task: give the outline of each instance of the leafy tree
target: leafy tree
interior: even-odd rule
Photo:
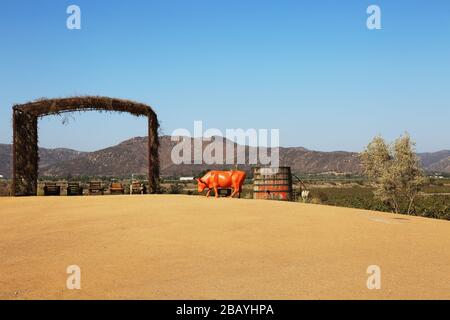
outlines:
[[[364,170],[366,174],[375,184],[375,189],[374,193],[375,197],[387,204],[396,213],[404,212],[410,215],[414,208],[414,202],[421,189],[426,184],[426,179],[418,158],[415,152],[415,144],[407,133],[397,139],[393,144],[388,145],[383,138],[379,136],[375,137],[362,153],[361,158]],[[402,204],[405,204],[404,209]]]

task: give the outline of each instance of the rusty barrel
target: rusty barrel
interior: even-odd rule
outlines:
[[[261,199],[276,200],[289,201],[293,200],[292,177],[290,167],[281,167],[277,168],[265,167],[257,167],[253,169],[254,188],[253,189],[254,199]]]

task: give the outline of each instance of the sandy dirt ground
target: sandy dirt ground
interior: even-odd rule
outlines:
[[[147,196],[54,197],[0,198],[0,299],[432,299],[450,299],[450,222],[430,219],[352,209],[284,202],[231,199],[207,199],[202,197],[169,195]],[[66,286],[68,265],[78,265],[81,269],[81,290],[68,290]],[[368,278],[367,269],[371,264],[381,267],[381,290],[368,290],[366,283]]]

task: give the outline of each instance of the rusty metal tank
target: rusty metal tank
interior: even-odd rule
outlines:
[[[276,168],[268,167],[255,167],[253,170],[253,177],[254,181],[253,194],[254,199],[280,200],[283,201],[292,201],[293,197],[292,176],[290,167],[280,167]]]

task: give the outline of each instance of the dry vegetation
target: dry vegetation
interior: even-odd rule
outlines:
[[[11,194],[11,182],[8,180],[0,180],[0,196],[10,196]]]

